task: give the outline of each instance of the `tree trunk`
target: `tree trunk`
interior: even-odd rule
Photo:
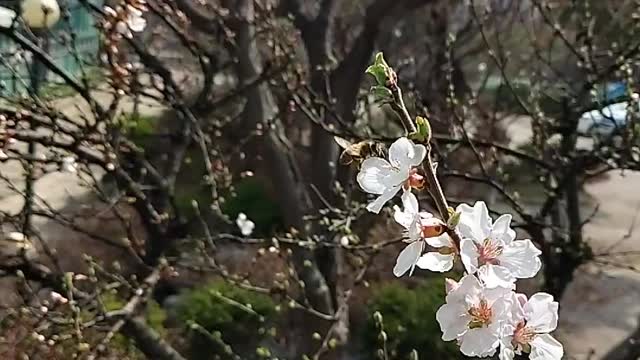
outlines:
[[[312,213],[313,207],[304,182],[295,159],[292,153],[292,149],[286,139],[281,122],[278,118],[277,106],[269,85],[265,83],[261,83],[247,92],[247,101],[244,112],[244,122],[248,129],[253,129],[258,124],[262,124],[266,130],[263,136],[265,157],[270,165],[270,176],[277,188],[278,203],[283,205],[283,209],[286,226],[297,230],[304,239],[308,231],[304,216]],[[240,0],[236,6],[242,22],[238,32],[238,70],[240,83],[246,83],[260,74],[262,70],[262,63],[255,36],[254,5],[253,0]],[[333,314],[333,307],[329,291],[325,280],[318,268],[311,251],[301,248],[293,248],[293,260],[296,272],[305,284],[305,295],[314,308],[326,314]]]

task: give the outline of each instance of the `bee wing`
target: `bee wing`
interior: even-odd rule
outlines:
[[[349,141],[343,138],[336,136],[334,136],[334,139],[338,145],[342,148],[346,150],[347,149],[352,145]]]

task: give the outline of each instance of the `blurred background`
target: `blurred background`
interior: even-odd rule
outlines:
[[[460,275],[462,267],[443,275],[420,270],[399,279],[391,273],[402,244],[402,229],[393,220],[392,202],[377,216],[364,209],[370,199],[354,182],[359,160],[343,154],[335,135],[354,144],[371,140],[387,146],[404,132],[396,112],[369,92],[376,81],[364,73],[379,51],[396,71],[409,113],[429,118],[433,129],[432,153],[445,194],[452,206],[484,200],[494,214],[511,213],[519,238],[530,238],[542,252],[543,268],[536,278],[517,282],[520,293],[549,292],[560,302],[560,324],[555,335],[564,345],[566,359],[638,359],[640,355],[640,234],[635,230],[640,210],[640,115],[637,72],[640,68],[640,2],[633,0],[4,0],[0,4],[0,347],[1,359],[461,359],[455,344],[443,342],[434,312],[444,303],[444,278]],[[418,192],[422,208],[437,212],[427,192]]]

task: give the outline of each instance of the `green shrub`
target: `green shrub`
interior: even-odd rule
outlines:
[[[387,350],[391,359],[408,359],[410,352],[414,349],[418,351],[420,359],[457,359],[461,356],[454,343],[441,341],[441,331],[435,317],[436,310],[444,303],[445,291],[443,278],[435,278],[427,281],[415,289],[408,289],[398,282],[387,284],[375,290],[373,295],[367,306],[369,317],[365,328],[363,332],[364,346],[373,360],[375,351],[379,348],[379,333],[373,318],[374,312],[379,311],[383,317],[384,329],[387,335]]]
[[[156,117],[130,113],[128,114],[124,114],[120,117],[120,121],[123,131],[127,134],[129,139],[135,144],[144,149],[151,144],[151,137],[156,131],[158,124],[158,118]]]
[[[150,327],[163,337],[167,336],[167,329],[163,326],[166,319],[166,313],[162,307],[151,298],[146,305],[144,314],[146,322]],[[133,341],[133,340],[120,334],[115,334],[109,345],[111,351],[119,354],[126,355],[128,359],[135,360],[146,358],[138,350]],[[118,294],[108,292],[102,294],[101,299],[106,311],[116,311],[121,309],[125,306],[128,299],[124,299],[118,296]]]
[[[258,329],[264,329],[266,323],[274,319],[276,311],[276,304],[269,296],[243,289],[223,281],[218,281],[209,285],[196,289],[184,294],[179,302],[177,313],[178,319],[186,324],[195,323],[212,333],[220,331],[223,341],[232,343],[238,341],[246,343],[247,339],[259,340],[265,332]]]
[[[228,196],[225,203],[222,208],[223,212],[235,219],[240,212],[244,213],[256,224],[255,233],[260,234],[268,234],[275,229],[282,227],[283,221],[279,206],[267,193],[262,182],[256,178],[244,178],[235,185],[235,196]]]

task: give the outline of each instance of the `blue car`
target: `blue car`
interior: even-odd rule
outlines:
[[[627,122],[627,116],[629,108],[629,102],[625,101],[608,105],[603,108],[590,111],[583,113],[578,123],[577,130],[578,134],[585,136],[600,136],[607,137],[613,135],[626,126]],[[640,106],[637,110],[640,111]]]
[[[627,125],[627,116],[629,109],[629,101],[619,101],[594,110],[583,113],[578,122],[577,131],[579,135],[586,136],[590,136],[609,137],[617,133]],[[628,92],[627,87],[624,83],[619,82],[609,84],[605,87],[602,102],[607,103],[628,98]],[[638,94],[633,94],[633,96],[638,96]],[[637,110],[640,111],[640,106]]]

